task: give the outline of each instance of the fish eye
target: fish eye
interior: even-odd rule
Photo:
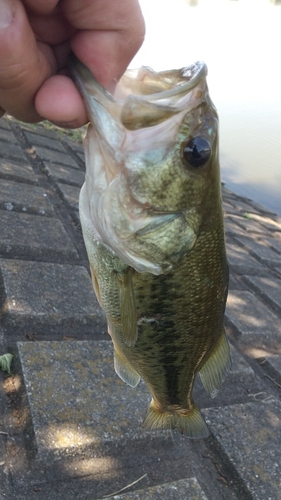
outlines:
[[[206,138],[202,137],[196,137],[183,144],[182,151],[183,156],[186,161],[190,165],[195,168],[203,166],[209,159],[211,155],[212,151],[211,144]]]

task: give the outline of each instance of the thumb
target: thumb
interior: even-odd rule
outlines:
[[[34,122],[40,120],[40,117],[36,111],[34,105],[34,99],[37,91],[45,80],[56,71],[56,63],[51,50],[47,46],[40,42],[37,44],[34,34],[29,24],[24,7],[20,1],[10,0],[0,0],[0,106],[2,113],[6,112],[23,121]]]

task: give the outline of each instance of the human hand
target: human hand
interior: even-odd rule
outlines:
[[[67,57],[71,50],[91,71],[99,82],[109,91],[122,75],[143,42],[145,28],[138,0],[10,0],[0,0],[0,118],[6,112],[18,119],[28,122],[36,122],[45,118],[59,125],[71,128],[82,126],[88,121],[82,100],[73,82],[67,75]]]

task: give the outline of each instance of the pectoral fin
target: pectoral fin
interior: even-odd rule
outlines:
[[[136,310],[135,301],[132,278],[133,269],[131,267],[127,267],[126,271],[123,273],[117,273],[119,291],[120,311],[122,328],[123,336],[123,340],[126,345],[130,347],[134,346],[137,339],[137,325]]]
[[[98,301],[101,307],[102,307],[101,300],[100,290],[98,282],[94,269],[90,263],[90,269],[94,291],[96,295]]]
[[[140,381],[140,377],[137,372],[135,372],[132,368],[116,350],[114,350],[114,367],[117,374],[121,379],[124,382],[132,387],[136,387]]]
[[[229,372],[231,368],[231,361],[229,345],[226,336],[224,329],[215,347],[207,361],[203,366],[199,372],[201,380],[205,389],[210,395],[213,399],[217,394],[220,389],[223,382]]]

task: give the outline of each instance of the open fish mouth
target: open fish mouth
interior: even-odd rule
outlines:
[[[147,67],[127,71],[117,85],[114,96],[105,90],[82,63],[72,54],[69,65],[71,74],[83,98],[91,123],[84,143],[87,167],[86,180],[80,195],[80,209],[84,222],[96,239],[105,244],[126,264],[132,266],[137,272],[150,272],[156,275],[169,272],[177,261],[192,249],[196,242],[199,218],[193,207],[183,206],[176,199],[176,193],[184,191],[184,183],[189,181],[181,160],[181,144],[178,137],[187,132],[179,132],[187,119],[186,129],[192,134],[192,122],[199,130],[204,120],[205,109],[212,105],[200,106],[209,96],[206,82],[207,68],[204,62],[198,62],[179,70],[156,72]],[[205,136],[213,129],[206,127]]]
[[[176,71],[172,70],[168,71],[156,72],[147,66],[136,70],[128,69],[119,82],[113,95],[106,91],[93,77],[89,70],[72,54],[69,63],[70,73],[84,99],[89,115],[92,111],[93,99],[102,104],[106,99],[111,109],[115,106],[115,116],[119,114],[120,121],[128,130],[135,130],[139,128],[152,126],[184,110],[187,111],[197,104],[203,94],[207,72],[207,65],[202,61],[198,61],[187,67]],[[197,92],[193,93],[190,92],[197,88]],[[108,101],[112,101],[111,107]]]

